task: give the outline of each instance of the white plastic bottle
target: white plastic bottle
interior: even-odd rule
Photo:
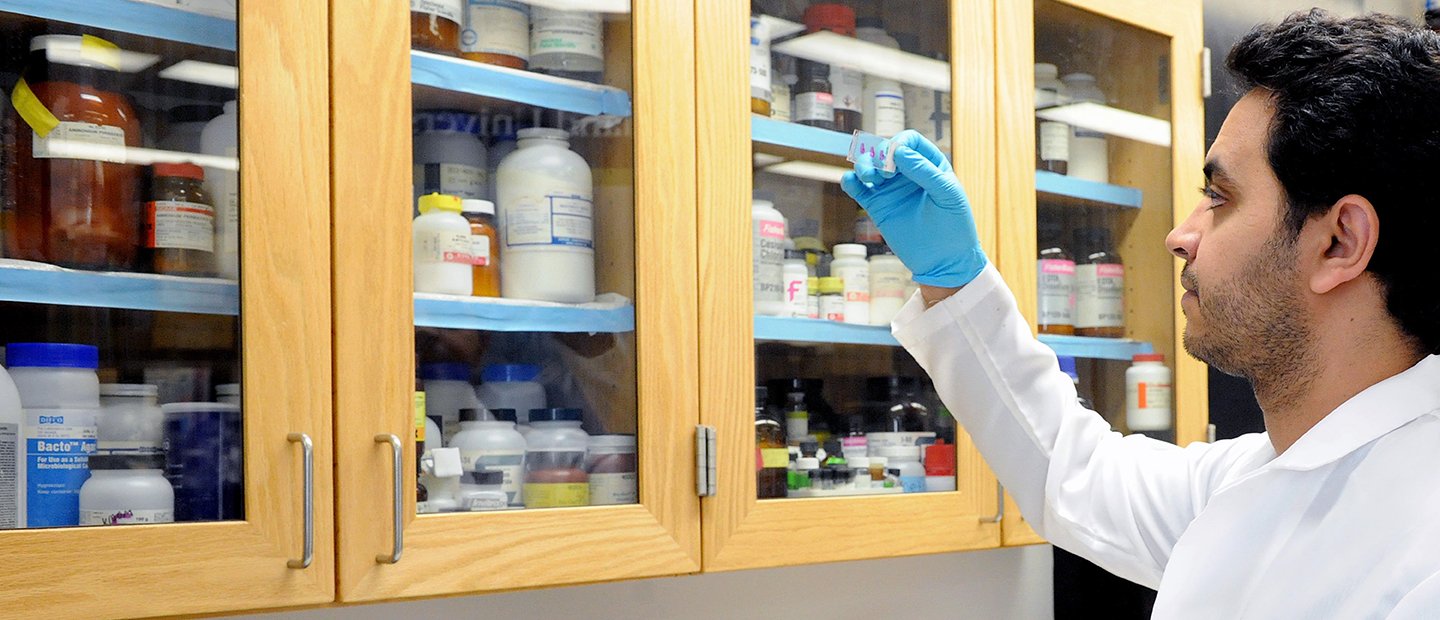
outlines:
[[[809,285],[809,272],[805,260],[803,251],[787,250],[782,270],[787,311],[786,315],[793,318],[804,318],[808,316],[807,306]]]
[[[920,461],[921,446],[888,446],[879,448],[879,454],[887,460],[887,469],[898,469],[900,485],[905,493],[925,492],[926,478],[925,470]]]
[[[1138,354],[1133,356],[1133,364],[1126,372],[1126,393],[1127,397],[1126,420],[1129,431],[1173,442],[1173,377],[1171,369],[1164,364],[1164,354]]]
[[[1068,175],[1071,158],[1070,151],[1071,127],[1064,122],[1037,119],[1037,132],[1036,139],[1038,154],[1038,169]],[[1068,88],[1058,77],[1058,68],[1052,63],[1035,63],[1034,68],[1035,92],[1036,109],[1050,108],[1069,102]]]
[[[1107,139],[1103,133],[1077,127],[1073,127],[1069,143],[1069,160],[1068,176],[1103,183],[1109,183]],[[1068,91],[1070,99],[1075,102],[1105,103],[1105,96],[1096,83],[1096,79],[1093,75],[1082,73],[1073,73],[1063,77],[1062,80]]]
[[[750,18],[750,60],[749,64],[750,74],[750,94],[752,102],[758,100],[768,103],[772,102],[771,52],[770,54],[771,38],[769,25],[757,15]]]
[[[0,529],[11,529],[23,527],[22,514],[20,510],[20,496],[22,488],[19,482],[24,449],[20,441],[21,427],[23,423],[23,416],[21,400],[14,383],[4,368],[0,368]]]
[[[603,22],[598,12],[570,11],[531,6],[531,42],[529,68],[537,72],[594,82],[600,82],[603,74]]]
[[[870,325],[870,278],[869,263],[866,257],[867,251],[864,245],[856,244],[839,244],[834,247],[834,258],[830,267],[832,275],[843,280],[844,311],[844,323]]]
[[[470,383],[471,367],[464,363],[430,363],[421,365],[420,370],[425,396],[426,417],[432,419],[438,418],[441,432],[433,437],[439,437],[445,446],[450,446],[453,438],[459,431],[460,411],[464,409],[484,409]],[[430,444],[431,434],[427,428],[427,448],[440,447],[442,443]]]
[[[518,424],[528,426],[530,411],[547,407],[547,399],[544,385],[538,380],[542,370],[539,366],[528,364],[490,364],[482,370],[482,383],[478,390],[479,399],[488,408],[493,410],[514,409]]]
[[[502,246],[501,280],[502,297],[566,303],[589,303],[595,298],[594,223],[594,198],[591,169],[583,158],[569,149],[569,136],[564,130],[545,128],[520,129],[517,150],[507,156],[498,169],[498,203]]]
[[[217,274],[222,278],[239,279],[239,180],[237,171],[205,166],[204,173],[204,183],[215,210],[215,241]],[[201,153],[208,155],[238,158],[238,101],[229,101],[224,104],[222,114],[208,122],[201,133]]]
[[[769,316],[784,316],[787,312],[784,283],[784,260],[783,247],[786,234],[786,225],[784,217],[769,200],[754,200],[752,204],[752,270],[755,314]]]
[[[99,410],[98,349],[90,345],[51,343],[12,343],[6,347],[7,367],[23,406],[20,444],[23,449],[23,460],[19,469],[20,527],[57,527],[78,525],[79,520],[79,491],[88,476],[88,457],[96,451],[96,416]],[[44,493],[30,491],[44,488]]]
[[[114,525],[172,523],[175,519],[175,497],[172,483],[163,476],[165,457],[158,453],[142,454],[141,453],[93,455],[89,459],[90,478],[84,482],[79,494],[79,525]]]
[[[412,222],[414,292],[470,296],[473,291],[473,267],[470,251],[470,224],[461,214],[461,200],[453,195],[431,194],[419,198],[420,215]]]
[[[870,322],[874,325],[889,325],[901,309],[906,301],[905,289],[911,274],[900,259],[891,253],[873,255],[869,260],[870,292]]]
[[[164,415],[158,402],[158,386],[145,384],[101,384],[100,389],[101,412],[97,420],[97,449],[100,454],[163,454],[164,434]]]
[[[447,446],[460,450],[461,466],[465,473],[461,480],[461,493],[473,490],[467,488],[470,473],[486,470],[497,471],[503,474],[501,489],[506,495],[508,505],[515,508],[523,507],[522,487],[524,482],[524,458],[526,450],[526,440],[515,428],[514,412],[506,409],[502,419],[488,420],[477,409],[465,409],[460,412],[460,431]]]
[[[445,110],[418,111],[413,118],[414,136],[412,150],[413,166],[413,189],[416,198],[432,193],[458,196],[462,199],[484,199],[488,197],[487,187],[490,182],[486,148],[479,137],[482,126],[479,116],[471,113]]]
[[[906,115],[906,103],[903,88],[897,80],[883,76],[866,74],[864,78],[862,125],[865,131],[885,137],[892,137],[905,129]],[[862,18],[857,21],[856,37],[861,40],[899,50],[900,46],[896,39],[885,32],[878,19]]]

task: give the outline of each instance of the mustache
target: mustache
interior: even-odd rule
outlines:
[[[1198,280],[1191,267],[1188,263],[1183,268],[1181,274],[1181,282],[1183,287],[1187,290],[1195,292],[1198,296],[1199,285]]]

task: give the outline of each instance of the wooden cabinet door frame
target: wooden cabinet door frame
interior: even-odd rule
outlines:
[[[959,438],[959,491],[916,495],[794,500],[757,500],[755,484],[753,305],[749,265],[751,261],[750,212],[752,182],[747,41],[750,2],[696,0],[698,77],[696,102],[699,118],[701,419],[718,430],[718,494],[703,500],[704,564],[706,572],[992,548],[999,545],[994,479],[963,432]],[[994,39],[994,3],[989,0],[955,0],[950,3],[950,21],[953,95],[954,165],[969,194],[986,248],[996,242]]]
[[[410,231],[411,159],[410,19],[404,4],[386,0],[331,0],[334,167],[335,332],[339,600],[349,602],[459,594],[690,573],[700,569],[699,503],[694,476],[698,368],[695,234],[694,16],[690,4],[663,0],[636,0],[633,4],[633,66],[636,306],[638,363],[640,505],[416,516],[412,402],[414,367]],[[399,563],[377,562],[392,549],[391,449],[374,438],[385,433],[399,436],[404,442],[404,549]]]

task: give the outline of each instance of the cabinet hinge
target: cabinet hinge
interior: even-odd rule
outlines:
[[[717,490],[716,431],[714,427],[706,425],[697,425],[695,438],[696,448],[696,486],[697,494],[701,497],[711,497],[715,495]]]
[[[1202,98],[1208,99],[1212,94],[1212,52],[1210,48],[1204,47],[1201,51],[1201,92]]]

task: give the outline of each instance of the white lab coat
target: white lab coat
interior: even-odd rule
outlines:
[[[1264,433],[1184,448],[1139,436],[1121,437],[1098,415],[1078,405],[1072,381],[1059,370],[1053,353],[1035,340],[998,272],[992,267],[952,297],[927,310],[917,294],[895,319],[894,334],[933,378],[942,399],[969,433],[1031,524],[1048,540],[1123,577],[1159,590],[1155,618],[1254,619],[1306,618],[1440,618],[1440,357],[1430,356],[1408,370],[1367,389],[1332,412],[1278,458]]]

